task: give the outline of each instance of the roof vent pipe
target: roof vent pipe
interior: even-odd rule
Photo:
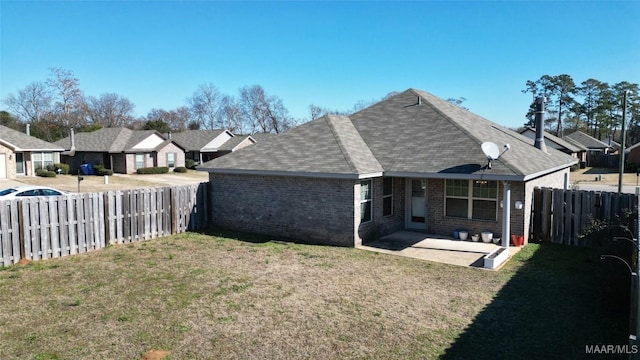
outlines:
[[[418,96],[418,100],[417,105],[421,105],[422,104],[422,100],[420,96]]]
[[[70,128],[70,151],[74,151],[75,149],[75,143],[74,128]]]
[[[547,152],[546,146],[544,138],[544,120],[545,106],[546,98],[542,96],[538,96],[535,100],[535,118],[536,136],[534,146],[542,151]]]
[[[26,135],[29,135],[30,137],[30,124],[26,124]]]

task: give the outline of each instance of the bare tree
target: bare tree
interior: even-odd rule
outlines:
[[[464,97],[460,97],[458,98],[450,98],[446,99],[446,101],[463,109],[468,110],[469,110],[468,108],[462,105],[467,99]]]
[[[293,125],[293,121],[289,115],[288,111],[284,106],[281,99],[276,96],[271,95],[267,95],[262,87],[258,85],[248,87],[244,87],[240,89],[240,108],[242,113],[243,125],[253,133],[259,132],[266,133],[279,133],[285,131]]]
[[[240,106],[234,97],[226,95],[224,95],[220,101],[221,105],[220,114],[222,128],[224,128],[234,133],[238,133],[242,132],[242,116]]]
[[[52,97],[48,89],[44,83],[40,82],[32,82],[23,89],[18,91],[17,95],[10,94],[5,98],[4,102],[9,109],[21,120],[25,122],[37,121],[42,119],[52,111]]]
[[[72,71],[60,68],[50,68],[50,76],[46,83],[52,90],[55,94],[55,102],[54,111],[58,118],[57,121],[68,127],[72,125],[81,124],[85,124],[84,117],[85,101],[82,92],[79,87],[79,80],[75,76]]]
[[[184,106],[176,109],[175,110],[151,109],[143,121],[142,127],[144,127],[146,123],[151,123],[160,124],[160,122],[165,123],[170,131],[179,132],[184,130],[190,125],[190,112],[188,107]]]
[[[310,105],[309,106],[309,111],[311,119],[312,120],[314,120],[328,114],[335,115],[349,115],[349,113],[345,111],[333,110],[330,109],[325,107],[322,107],[312,104]]]
[[[192,96],[187,99],[192,118],[200,124],[203,129],[218,129],[223,127],[221,116],[222,100],[223,96],[215,86],[213,83],[208,83],[199,86]]]
[[[130,100],[115,93],[103,93],[98,98],[94,97],[88,97],[86,102],[87,108],[87,114],[90,120],[93,124],[97,124],[103,127],[123,127],[128,126],[134,121],[133,112],[135,105],[129,101]]]

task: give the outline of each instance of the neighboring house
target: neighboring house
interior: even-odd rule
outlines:
[[[608,139],[610,140],[605,141],[606,144],[607,142],[609,146],[612,154],[620,154],[621,144],[615,141]]]
[[[125,128],[105,128],[95,131],[75,134],[71,131],[71,136],[56,142],[57,145],[64,146],[69,150],[62,154],[62,162],[69,164],[72,172],[76,173],[82,164],[104,165],[105,168],[124,174],[135,173],[137,169],[147,167],[167,167],[172,168],[185,166],[185,151],[183,147],[154,130],[132,130]]]
[[[591,136],[580,131],[576,131],[568,135],[564,135],[563,139],[573,144],[580,145],[587,148],[587,166],[604,166],[606,167],[610,165],[611,158],[603,155],[608,155],[613,153],[610,145]]]
[[[545,143],[547,147],[551,147],[562,152],[571,156],[578,159],[582,163],[586,163],[586,158],[587,148],[582,145],[578,143],[566,141],[563,139],[555,136],[546,132],[544,132]],[[519,132],[523,135],[535,141],[536,135],[536,128],[528,127]]]
[[[606,143],[580,131],[577,131],[563,137],[563,139],[571,143],[580,145],[587,148],[588,153],[594,153],[607,154],[611,151],[611,146]]]
[[[230,153],[254,144],[257,142],[252,136],[248,135],[233,135],[235,136],[228,140],[221,146],[219,151],[224,154],[225,153]]]
[[[640,143],[636,143],[625,150],[625,153],[626,161],[635,164],[636,166],[640,165]]]
[[[186,131],[175,133],[170,133],[169,137],[185,149],[187,159],[191,159],[199,163],[205,162],[231,152],[220,149],[222,146],[234,136],[229,130],[187,130]]]
[[[500,237],[502,230],[502,198],[508,194],[511,199],[510,233],[528,237],[533,187],[565,187],[569,182],[569,169],[577,160],[552,148],[544,152],[534,147],[530,139],[423,91],[409,89],[349,116],[324,116],[262,142],[203,164],[197,169],[209,172],[211,192],[211,219],[214,226],[309,242],[345,246],[356,246],[393,232],[405,229],[445,235],[462,229],[477,233],[488,230]],[[488,160],[481,150],[481,144],[490,141],[500,145],[510,144],[510,149],[488,167]],[[519,200],[524,206],[514,207]]]
[[[0,125],[0,179],[14,179],[19,176],[35,176],[35,171],[40,168],[45,168],[49,165],[60,163],[60,154],[64,148],[10,128]],[[27,132],[29,128],[27,124]]]
[[[270,133],[256,133],[251,135],[253,139],[257,142],[263,143],[271,140],[276,138],[278,134]]]

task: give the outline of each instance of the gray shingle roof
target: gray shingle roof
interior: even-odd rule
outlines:
[[[219,149],[221,151],[227,151],[231,152],[236,150],[236,148],[244,142],[247,141],[253,144],[256,142],[251,135],[235,135],[235,136],[225,142]]]
[[[565,136],[565,138],[576,143],[580,144],[585,147],[589,149],[605,149],[610,147],[609,145],[586,134],[580,131],[575,132]]]
[[[0,125],[0,142],[4,144],[15,151],[62,151],[65,149],[58,145],[51,143],[4,126]]]
[[[366,146],[347,117],[341,116],[325,116],[278,135],[274,141],[258,142],[254,145],[239,150],[231,154],[210,161],[198,167],[201,170],[213,168],[223,172],[227,170],[234,172],[255,172],[300,175],[310,175],[321,176],[326,175],[356,177],[361,174],[382,173],[383,169]]]
[[[114,153],[138,151],[153,151],[165,145],[168,141],[158,132],[154,130],[132,130],[125,128],[103,128],[92,132],[81,132],[75,133],[75,150],[82,152],[103,152]],[[133,147],[154,134],[160,137],[164,140],[161,144],[153,148],[138,148],[133,151]],[[70,148],[70,139],[68,137],[57,141],[55,143],[66,148]]]
[[[503,179],[524,180],[573,165],[577,160],[559,151],[549,148],[547,154],[532,146],[530,139],[423,91],[410,89],[349,116],[326,116],[293,129],[264,144],[258,143],[251,147],[204,164],[199,168],[215,172],[261,171],[323,174],[360,174],[384,172],[391,176],[456,177],[464,176]],[[508,143],[512,147],[499,160],[495,160],[491,169],[486,169],[487,160],[480,147],[485,141],[491,141],[501,146]]]
[[[567,149],[572,152],[577,153],[588,149],[582,145],[578,143],[573,143],[560,138],[548,133],[545,130],[544,135],[545,140],[553,142]],[[531,127],[527,127],[519,133],[523,134],[528,131],[535,133],[536,129]]]
[[[182,147],[188,151],[201,151],[208,144],[218,136],[228,130],[220,129],[215,130],[188,130],[181,132],[171,134],[171,138]]]

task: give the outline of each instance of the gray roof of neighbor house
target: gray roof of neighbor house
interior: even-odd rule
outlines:
[[[64,148],[55,144],[48,142],[19,131],[0,125],[0,142],[14,151],[47,151],[60,152],[64,150]]]
[[[104,128],[90,132],[79,132],[74,134],[75,151],[82,152],[106,152],[110,153],[155,151],[164,147],[168,143],[173,141],[167,139],[156,130],[132,130],[125,128]],[[164,141],[152,148],[132,148],[152,135],[157,135]],[[69,149],[71,145],[70,137],[68,137],[54,142]]]
[[[593,137],[580,131],[576,131],[572,133],[564,136],[564,138],[574,143],[580,144],[588,149],[602,149],[611,148],[608,144]]]
[[[221,151],[227,151],[231,152],[236,150],[236,148],[244,142],[250,142],[250,143],[255,145],[256,141],[252,136],[248,135],[233,135],[235,136],[223,143],[219,149]]]
[[[578,160],[555,149],[549,149],[546,153],[534,147],[530,139],[423,91],[409,89],[349,116],[325,116],[293,129],[264,144],[259,142],[255,145],[205,163],[198,169],[222,173],[255,173],[312,176],[350,176],[365,177],[383,173],[388,176],[451,178],[484,178],[490,180],[527,180],[574,165]],[[492,162],[492,169],[487,168],[487,159],[481,150],[481,143],[490,141],[500,145],[510,144],[511,149]]]
[[[621,144],[615,141],[611,140],[606,140],[605,143],[609,144],[610,147],[615,150],[619,150],[621,148]]]
[[[550,134],[545,131],[544,136],[545,140],[551,141],[571,151],[572,152],[577,153],[588,149],[582,145],[578,143],[574,143],[566,141],[565,140],[554,135]],[[532,127],[528,127],[524,129],[519,133],[523,134],[528,131],[535,133],[536,129]]]
[[[187,130],[171,134],[171,138],[187,151],[201,151],[213,140],[224,132],[228,132],[232,136],[234,135],[225,129],[216,129],[212,130]],[[215,151],[218,149],[209,149],[209,151]]]

